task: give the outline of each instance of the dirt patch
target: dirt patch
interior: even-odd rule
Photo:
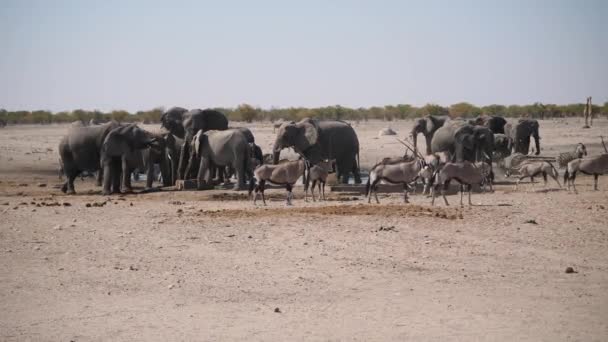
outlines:
[[[337,205],[314,207],[290,208],[273,208],[269,209],[265,208],[257,209],[236,209],[200,210],[193,215],[198,216],[205,216],[223,218],[235,218],[277,216],[308,215],[357,216],[407,217],[428,217],[453,220],[458,219],[463,219],[463,212],[455,209],[422,206],[418,205],[361,205]]]

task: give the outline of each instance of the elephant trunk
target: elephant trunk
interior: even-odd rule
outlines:
[[[414,151],[417,151],[417,135],[418,133],[416,129],[414,128],[411,132],[411,139],[412,137]]]
[[[278,144],[274,143],[276,144],[273,147],[273,164],[276,165],[279,163],[279,159],[281,150],[281,148]]]
[[[538,155],[540,154],[540,138],[537,131],[534,135],[533,138],[534,138],[536,151],[535,154]]]

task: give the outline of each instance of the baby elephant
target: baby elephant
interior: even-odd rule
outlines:
[[[558,179],[558,172],[554,166],[550,162],[544,161],[531,161],[520,165],[518,170],[520,175],[516,183],[516,190],[521,180],[527,177],[530,177],[532,183],[534,181],[534,177],[542,174],[544,181],[544,186],[548,185],[547,184],[547,175],[550,175],[557,183],[561,189],[561,185]]]
[[[311,166],[307,171],[306,181],[304,185],[305,193],[305,201],[308,201],[308,189],[311,181],[312,181],[311,194],[313,202],[316,201],[314,194],[314,189],[318,182],[319,199],[325,200],[325,186],[326,182],[329,172],[333,170],[333,166],[335,162],[335,158],[334,160],[325,160],[320,162],[315,165]]]

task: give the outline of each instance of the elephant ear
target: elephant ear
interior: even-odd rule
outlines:
[[[426,122],[425,127],[426,125],[426,132],[430,133],[431,132],[432,132],[438,128],[433,117],[431,116],[430,116],[424,121]]]
[[[298,132],[297,137],[294,141],[296,149],[301,153],[317,143],[318,139],[318,127],[310,120],[306,120],[298,123]]]

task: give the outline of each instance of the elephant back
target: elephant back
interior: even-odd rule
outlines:
[[[207,109],[203,110],[195,109],[185,113],[183,123],[185,128],[195,135],[200,129],[204,132],[211,130],[224,130],[228,129],[228,119],[224,114],[216,110]]]

